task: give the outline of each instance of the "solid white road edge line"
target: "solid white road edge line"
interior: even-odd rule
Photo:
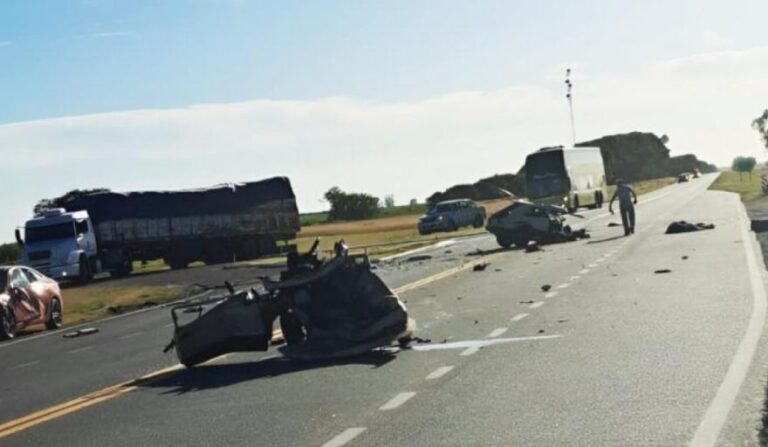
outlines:
[[[709,406],[689,445],[697,447],[706,447],[715,445],[746,376],[755,353],[763,330],[766,316],[766,293],[761,270],[758,266],[755,254],[757,248],[755,240],[747,229],[746,210],[740,202],[739,210],[742,238],[744,245],[753,296],[752,311],[746,332],[739,345],[724,379]]]

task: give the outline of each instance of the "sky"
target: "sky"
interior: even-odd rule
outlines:
[[[38,199],[58,196],[71,189],[105,187],[118,191],[191,188],[284,175],[290,177],[302,212],[325,209],[321,195],[332,186],[382,196],[393,193],[397,204],[424,199],[434,191],[499,173],[517,172],[526,154],[544,146],[572,143],[564,83],[564,69],[572,68],[577,141],[638,130],[668,135],[672,155],[691,153],[724,167],[738,154],[765,160],[767,154],[750,122],[768,107],[768,37],[765,32],[766,1],[649,0],[645,1],[355,1],[271,2],[236,0],[5,0],[0,3],[0,155],[3,161],[0,242],[13,240],[13,229],[25,222]]]

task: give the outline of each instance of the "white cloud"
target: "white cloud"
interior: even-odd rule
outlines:
[[[732,40],[716,31],[712,30],[707,30],[702,33],[702,41],[707,45],[711,47],[717,48],[721,48],[730,45],[732,42]]]
[[[381,196],[393,192],[400,203],[414,197],[422,199],[435,190],[495,173],[516,172],[527,153],[544,145],[570,144],[570,130],[562,79],[550,79],[539,85],[524,85],[489,91],[462,91],[419,101],[383,103],[341,97],[299,101],[279,100],[257,100],[234,103],[197,105],[183,108],[139,110],[70,117],[0,125],[0,149],[5,169],[32,173],[29,183],[46,175],[52,180],[47,194],[53,195],[72,187],[108,186],[118,189],[142,189],[202,186],[220,181],[257,179],[272,175],[290,175],[303,209],[318,207],[317,200],[332,184],[346,189],[367,191]],[[768,84],[763,77],[768,70],[768,46],[746,50],[710,53],[653,64],[631,73],[617,75],[581,74],[574,90],[577,135],[580,140],[636,130],[668,134],[674,155],[691,152],[706,160],[724,165],[737,155],[764,156],[757,134],[750,127],[751,120],[768,107]],[[29,197],[29,207],[40,197]]]

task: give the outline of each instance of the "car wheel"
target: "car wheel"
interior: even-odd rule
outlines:
[[[46,328],[50,330],[59,329],[62,325],[63,319],[63,315],[61,303],[58,298],[54,298],[51,300],[48,318],[48,320],[46,323]]]
[[[481,215],[477,215],[473,223],[473,227],[475,228],[479,228],[483,226],[484,220],[482,216]]]
[[[458,230],[458,227],[455,221],[451,220],[448,225],[448,231],[452,232]]]
[[[280,314],[279,318],[280,322],[280,326],[286,343],[290,345],[300,343],[304,341],[306,337],[301,324],[293,312],[287,311]]]
[[[506,249],[511,247],[512,243],[512,241],[511,240],[500,237],[497,237],[496,240],[498,244],[502,247]]]
[[[13,313],[12,309],[6,308],[2,308],[0,311],[0,338],[8,340],[14,338],[16,334],[16,324],[15,317]]]

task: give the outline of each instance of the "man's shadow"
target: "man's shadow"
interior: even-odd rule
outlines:
[[[623,235],[617,235],[619,236],[615,236],[603,239],[595,240],[591,240],[586,243],[588,244],[594,244],[608,242],[615,240],[621,239],[625,237],[627,237]]]

